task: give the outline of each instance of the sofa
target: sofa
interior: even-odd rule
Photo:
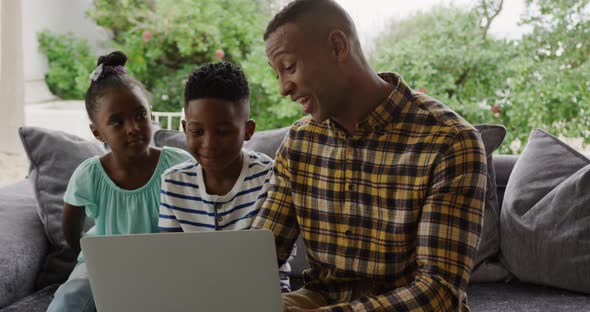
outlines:
[[[58,204],[68,176],[79,162],[87,157],[104,152],[103,147],[94,142],[87,142],[74,136],[57,131],[37,128],[21,128],[19,133],[31,162],[29,176],[18,183],[0,188],[0,312],[29,311],[45,311],[60,281],[66,278],[73,265],[74,256],[56,240],[59,235],[58,215],[48,216],[44,201],[54,201]],[[497,220],[491,222],[487,215],[484,220],[484,230],[496,233],[496,249],[476,266],[467,292],[469,305],[473,311],[590,311],[590,296],[585,289],[584,278],[590,281],[590,276],[584,276],[586,269],[578,270],[582,285],[581,292],[577,285],[555,283],[553,279],[543,280],[544,276],[552,276],[553,268],[550,272],[536,271],[541,280],[523,273],[511,263],[516,261],[503,254],[504,239],[528,241],[525,237],[502,237],[503,217],[497,210]],[[507,207],[505,195],[513,203],[516,196],[511,191],[512,173],[525,165],[532,166],[536,161],[528,159],[521,165],[519,161],[529,149],[521,156],[492,154],[504,138],[501,134],[488,158],[490,171],[494,171],[493,189],[487,191],[497,202],[497,209]],[[273,156],[288,128],[257,132],[245,147]],[[304,241],[298,240],[297,245],[297,257],[292,263],[291,284],[295,290],[303,285],[302,271],[307,268]],[[185,147],[182,133],[161,129],[154,134],[154,144]],[[534,265],[535,256],[528,254],[523,268]],[[585,219],[590,228],[590,213],[577,219]],[[43,172],[43,164],[53,172]],[[582,260],[588,262],[589,255],[582,255]],[[51,222],[55,223],[53,230],[47,227]],[[551,262],[552,267],[559,268],[558,264]],[[543,154],[542,148],[533,152]],[[564,155],[550,155],[563,159]],[[57,189],[54,185],[60,184],[62,189]],[[549,165],[561,166],[559,162]],[[526,246],[519,249],[526,250]]]

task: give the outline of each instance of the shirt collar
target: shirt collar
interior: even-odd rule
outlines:
[[[401,112],[403,105],[406,101],[406,96],[405,95],[412,91],[403,80],[401,76],[395,73],[384,72],[378,75],[387,82],[393,85],[393,90],[382,103],[378,106],[362,121],[357,124],[357,129],[360,134],[382,130]],[[337,123],[330,119],[328,121],[329,127],[336,132],[344,134],[346,132]]]

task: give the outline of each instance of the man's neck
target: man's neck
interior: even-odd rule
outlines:
[[[353,79],[349,88],[351,91],[346,97],[346,101],[343,105],[342,113],[337,116],[333,116],[332,119],[345,129],[349,135],[355,135],[357,131],[357,124],[366,119],[369,114],[382,104],[393,90],[393,86],[381,78],[376,73],[372,72],[363,78]]]

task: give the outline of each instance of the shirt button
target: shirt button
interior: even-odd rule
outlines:
[[[355,185],[353,184],[349,184],[348,186],[348,190],[353,191],[355,189]]]
[[[217,219],[218,222],[222,222],[223,219],[220,215]]]
[[[351,236],[352,235],[352,231],[349,229],[345,231],[346,236]]]
[[[213,206],[217,209],[221,209],[222,208],[222,204],[218,203],[217,203]]]

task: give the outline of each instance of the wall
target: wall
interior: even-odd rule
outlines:
[[[92,4],[93,0],[22,0],[22,43],[24,51],[24,75],[26,91],[26,103],[44,102],[53,98],[47,89],[43,79],[47,69],[47,58],[38,50],[37,33],[44,30],[63,33],[73,33],[75,36],[88,39],[92,47],[98,51],[102,50],[109,34],[104,30],[98,27],[91,18],[87,17],[86,12]]]
[[[18,153],[22,151],[17,132],[18,127],[24,125],[24,99],[23,76],[23,57],[21,39],[21,4],[20,0],[1,0],[0,3],[0,112],[0,152]]]

